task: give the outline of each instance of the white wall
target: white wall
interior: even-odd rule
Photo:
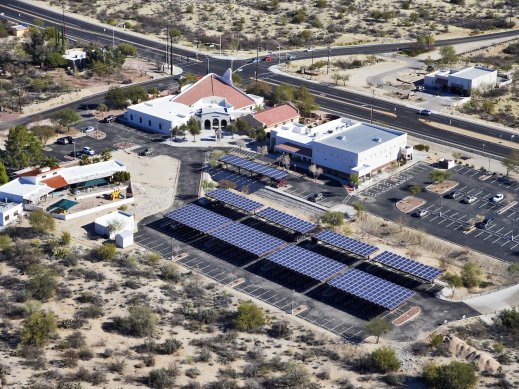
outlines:
[[[18,219],[22,214],[23,210],[23,206],[21,203],[3,212],[0,212],[0,226],[6,226],[12,223]]]
[[[355,153],[317,142],[313,142],[312,162],[318,165],[348,174],[353,173],[352,169],[360,165],[369,165],[372,171],[393,161],[397,160],[399,154],[400,148],[407,146],[407,133],[398,137],[380,144],[365,151],[359,153]]]
[[[133,110],[130,106],[125,114],[125,118],[131,125],[158,133],[166,135],[170,135],[173,124],[171,121],[163,119],[158,118],[152,115]],[[185,120],[186,124],[189,119],[190,118],[186,116]],[[176,125],[184,124],[182,123],[177,123]]]
[[[474,89],[488,90],[496,86],[497,82],[497,71],[495,72],[489,73],[488,75],[477,78],[472,81],[471,90]]]

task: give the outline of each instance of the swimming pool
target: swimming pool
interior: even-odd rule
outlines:
[[[53,212],[61,209],[67,211],[74,206],[78,204],[78,202],[67,199],[62,199],[47,208],[47,212]]]

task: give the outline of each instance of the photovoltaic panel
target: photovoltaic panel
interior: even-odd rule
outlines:
[[[201,232],[206,233],[226,224],[232,223],[232,220],[191,203],[183,207],[168,213],[165,216],[179,223],[187,226]]]
[[[392,268],[396,269],[422,279],[431,282],[441,274],[442,270],[415,261],[398,255],[388,251],[385,251],[373,258],[373,260]]]
[[[303,234],[308,232],[317,227],[313,224],[298,218],[277,210],[273,208],[268,207],[258,212],[256,215],[262,218],[274,223],[292,230]]]
[[[280,250],[268,255],[266,259],[294,271],[320,281],[324,281],[348,266],[298,246],[290,245]]]
[[[314,235],[314,237],[319,240],[323,242],[336,247],[353,253],[361,256],[366,257],[379,249],[376,247],[359,241],[334,232],[329,230],[324,230]]]
[[[248,170],[255,173],[261,174],[265,176],[279,181],[285,179],[288,174],[281,170],[269,167],[259,163],[242,158],[232,155],[225,155],[218,160],[230,165]]]
[[[328,284],[334,287],[350,294],[388,309],[392,310],[416,293],[413,291],[390,282],[364,272],[356,269],[349,269],[349,270],[328,282]]]
[[[212,232],[211,235],[227,243],[258,256],[260,256],[286,243],[280,239],[279,239],[248,226],[235,222]]]
[[[234,193],[227,190],[219,188],[207,193],[207,197],[209,197],[248,212],[253,212],[264,206],[262,204]]]

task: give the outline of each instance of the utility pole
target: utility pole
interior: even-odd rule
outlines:
[[[256,62],[256,77],[255,75],[256,82],[256,86],[257,88],[258,78],[258,72],[259,56],[259,44],[257,41],[257,55],[255,60]]]
[[[65,31],[66,33],[65,26],[65,7],[64,2],[63,0],[61,4],[62,6],[62,40],[62,47],[64,51],[65,49]]]
[[[329,74],[330,64],[330,56],[331,48],[332,47],[328,46],[328,57],[327,70],[327,74]]]
[[[370,124],[374,123],[373,122],[373,118],[374,104],[374,98],[375,92],[373,89],[372,93],[373,91],[371,102],[371,107]]]
[[[166,63],[168,68],[170,66],[169,61],[169,43],[170,29],[170,25],[168,21],[167,28],[166,45]]]
[[[173,75],[173,34],[171,34],[171,31],[170,31],[168,39],[170,39],[170,75]]]

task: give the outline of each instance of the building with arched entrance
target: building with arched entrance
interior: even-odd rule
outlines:
[[[235,119],[256,112],[256,107],[263,108],[264,102],[262,97],[247,94],[234,86],[231,80],[231,73],[229,69],[223,76],[210,73],[195,83],[182,88],[181,93],[175,96],[168,96],[129,106],[124,116],[125,120],[131,125],[151,131],[167,135],[171,133],[171,129],[186,123],[191,117],[195,117],[200,123],[201,130],[212,130],[221,132]]]

